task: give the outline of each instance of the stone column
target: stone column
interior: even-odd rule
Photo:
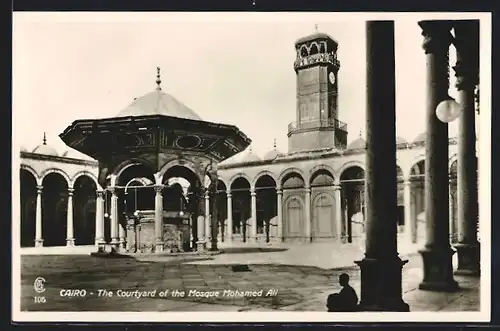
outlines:
[[[214,186],[211,193],[212,195],[212,204],[211,209],[212,213],[211,218],[211,245],[210,250],[213,251],[218,251],[218,241],[217,237],[218,233],[218,226],[219,222],[218,217],[219,217],[218,213],[217,202],[218,196],[217,191],[215,185]],[[215,181],[211,181],[215,183],[217,182]],[[217,178],[216,176],[213,177]]]
[[[112,193],[111,198],[110,219],[110,223],[111,245],[116,249],[117,249],[119,244],[118,231],[118,197],[116,193],[116,188],[114,187],[110,187],[109,190]]]
[[[453,179],[450,178],[449,183],[449,205],[448,209],[449,213],[449,220],[450,220],[449,224],[450,242],[454,243],[453,242],[453,241],[456,235],[455,230],[456,229],[454,217],[454,205],[453,186],[454,184]]]
[[[67,212],[67,233],[66,246],[74,246],[75,244],[74,231],[73,210],[73,197],[74,189],[72,188],[68,188]]]
[[[449,153],[448,126],[437,118],[436,111],[438,104],[448,98],[449,80],[449,49],[452,38],[450,21],[422,21],[418,23],[423,31],[424,40],[423,47],[425,51],[427,63],[427,92],[426,129],[427,133],[426,144],[425,177],[425,208],[426,230],[426,243],[424,249],[420,251],[423,259],[423,280],[419,286],[422,290],[445,291],[452,291],[458,289],[458,284],[453,278],[452,256],[454,252],[450,247],[449,238],[449,219],[448,206],[449,192],[448,159]]]
[[[36,210],[35,233],[35,247],[43,247],[42,230],[42,193],[43,187],[41,186],[37,186]]]
[[[232,242],[233,236],[233,228],[232,209],[232,195],[230,190],[226,190],[227,202],[227,230],[226,241],[230,243]]]
[[[341,243],[343,242],[342,235],[343,228],[342,209],[341,192],[341,188],[342,188],[340,184],[336,184],[334,187],[335,195],[335,220],[336,224],[337,240],[340,244]]]
[[[162,195],[163,185],[154,185],[155,195],[155,253],[159,253],[163,252],[164,241],[163,240],[163,200]]]
[[[257,218],[256,197],[256,193],[254,188],[252,188],[250,192],[251,192],[251,218],[250,223],[251,221],[250,228],[250,242],[257,242]]]
[[[475,119],[475,109],[474,90],[479,81],[479,20],[468,20],[466,21],[456,21],[455,30],[457,53],[457,64],[455,68],[457,79],[456,86],[459,92],[459,101],[463,106],[463,112],[459,120],[457,175],[457,197],[459,232],[459,242],[455,246],[458,256],[458,267],[455,274],[480,275],[480,245],[477,238],[478,212],[477,169]]]
[[[119,246],[120,250],[126,250],[126,224],[121,224],[118,220],[119,238]]]
[[[411,180],[405,180],[404,183],[404,233],[405,240],[409,245],[413,242],[412,238],[413,238],[412,232],[413,228],[413,224],[412,224],[415,220],[412,219],[411,204],[411,190],[412,184]]]
[[[205,231],[206,229],[205,224],[207,220],[207,205],[206,200],[207,196],[206,191],[202,190],[199,197],[198,201],[197,232],[197,236],[196,251],[202,251],[206,250],[206,235]]]
[[[209,241],[211,237],[211,224],[210,205],[210,197],[208,189],[205,194],[205,222],[204,226],[205,228],[205,232],[206,240]]]
[[[277,191],[277,229],[276,234],[277,232],[277,238],[278,242],[282,242],[283,240],[283,216],[282,218],[283,212],[282,202],[283,196],[283,191],[279,189]]]
[[[366,23],[367,41],[367,92],[366,125],[367,146],[366,157],[365,201],[366,215],[366,250],[364,259],[356,262],[361,268],[361,294],[360,309],[370,311],[409,311],[409,307],[402,299],[402,267],[408,261],[403,261],[399,258],[397,250],[397,174],[396,155],[395,74],[394,21],[370,21]]]
[[[308,186],[305,189],[305,232],[306,242],[311,242],[311,190]]]
[[[100,190],[97,191],[96,204],[95,235],[95,245],[103,244],[105,243],[104,234],[104,192]]]

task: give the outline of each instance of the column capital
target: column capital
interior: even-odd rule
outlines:
[[[307,194],[310,194],[311,192],[311,188],[309,187],[305,187],[305,189],[304,189]]]
[[[72,188],[68,188],[68,192],[69,196],[72,196],[75,190]]]
[[[104,191],[102,190],[97,190],[96,192],[97,198],[103,198],[104,196]]]
[[[251,193],[251,197],[256,197],[257,194],[254,189],[253,191],[252,189]]]
[[[337,191],[342,189],[342,185],[339,183],[337,183],[333,185],[334,190],[335,190]]]
[[[470,90],[474,90],[475,86],[479,83],[479,72],[471,64],[461,60],[452,68],[455,72],[456,82],[455,86],[459,91]]]
[[[36,187],[38,195],[39,194],[41,194],[43,189],[43,186],[41,185],[37,185]]]
[[[163,188],[164,190],[164,185],[154,185],[154,191],[157,193],[162,193]]]
[[[407,179],[408,180],[404,180],[403,184],[405,185],[403,186],[410,186],[412,183],[412,181]]]
[[[422,46],[426,54],[431,54],[442,51],[447,52],[453,40],[453,36],[451,34],[451,30],[453,26],[453,21],[447,20],[426,20],[422,21],[419,21],[418,24],[422,30],[422,35],[424,39]]]
[[[282,195],[283,193],[284,192],[280,189],[277,189],[277,193],[278,195]]]
[[[226,191],[226,197],[228,198],[232,198],[232,194],[231,191]]]
[[[116,191],[116,187],[112,186],[110,187],[108,187],[107,190],[113,195],[115,195]]]

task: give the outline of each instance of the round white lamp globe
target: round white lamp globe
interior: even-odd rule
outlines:
[[[439,120],[444,123],[448,123],[452,122],[458,118],[459,118],[462,112],[463,107],[457,102],[454,99],[450,98],[439,103],[436,109],[436,115]]]

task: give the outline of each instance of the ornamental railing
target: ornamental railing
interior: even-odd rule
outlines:
[[[329,128],[343,131],[347,131],[347,124],[336,119],[318,119],[314,120],[302,121],[293,122],[288,125],[288,134],[293,133],[304,130],[310,130],[324,128]]]

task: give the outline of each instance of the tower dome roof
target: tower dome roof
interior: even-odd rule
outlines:
[[[48,145],[47,144],[46,139],[46,135],[44,132],[43,142],[42,144],[37,146],[32,152],[33,153],[45,155],[56,156],[58,156],[56,149]]]
[[[319,32],[315,32],[315,33],[305,36],[296,40],[295,44],[296,46],[302,44],[312,41],[320,39],[326,39],[331,41],[335,44],[338,44],[338,42],[333,38],[332,37],[325,33]]]
[[[157,88],[153,91],[135,99],[131,104],[117,114],[116,117],[141,116],[161,115],[201,121],[201,117],[191,109],[175,98],[171,95],[163,92],[161,88],[160,69],[157,68],[158,75],[157,76]]]
[[[425,142],[427,135],[427,133],[425,132],[423,132],[418,135],[417,136],[413,141],[414,143]]]

